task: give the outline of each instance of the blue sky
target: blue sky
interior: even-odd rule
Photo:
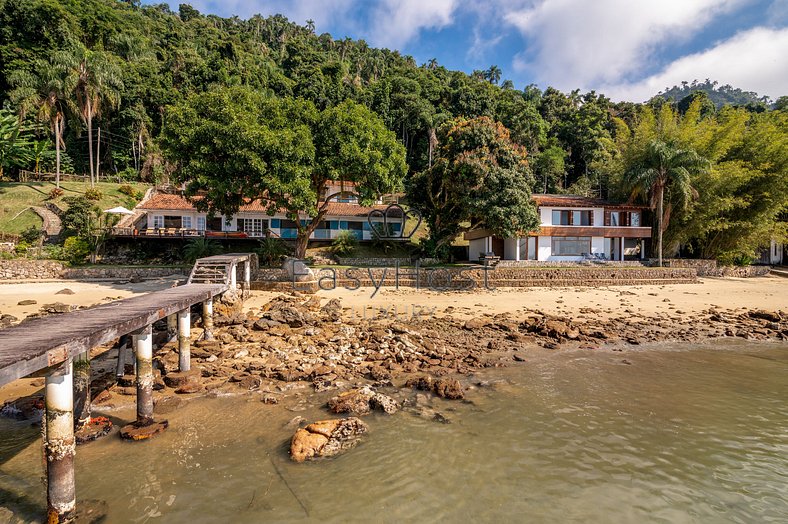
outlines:
[[[247,18],[256,13],[267,15],[280,13],[299,23],[314,19],[317,33],[329,32],[336,38],[348,37],[365,40],[372,46],[397,49],[423,63],[434,57],[444,66],[469,72],[495,64],[503,70],[503,79],[511,79],[519,89],[532,82],[543,88],[553,86],[565,91],[575,89],[601,91],[615,100],[643,101],[666,87],[693,80],[707,78],[774,97],[788,94],[788,0],[192,0],[191,5],[204,13]],[[178,0],[169,4],[177,10]]]

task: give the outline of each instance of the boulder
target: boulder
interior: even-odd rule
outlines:
[[[18,302],[17,305],[20,306],[33,305],[37,304],[37,301],[35,300],[30,299],[26,299]]]
[[[357,415],[364,415],[369,413],[371,409],[370,402],[373,396],[370,391],[364,389],[360,390],[353,390],[344,392],[328,401],[328,409],[334,413],[351,413]]]
[[[68,288],[65,288],[60,290],[55,293],[57,295],[74,295],[75,293],[74,291]]]
[[[185,372],[173,372],[167,373],[164,377],[164,381],[167,386],[173,388],[180,388],[188,384],[198,383],[201,376],[200,370],[195,368]]]
[[[449,399],[464,399],[464,394],[463,387],[457,379],[441,378],[434,383],[433,390],[438,397]]]
[[[315,281],[315,276],[311,269],[302,261],[291,257],[287,257],[284,262],[282,267],[286,272],[288,281],[293,282],[308,282]]]
[[[290,452],[292,461],[302,462],[316,458],[333,456],[353,447],[358,443],[360,436],[368,431],[367,425],[358,418],[352,417],[349,418],[319,421],[297,430],[291,440]]]

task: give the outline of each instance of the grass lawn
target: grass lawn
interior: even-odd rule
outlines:
[[[44,206],[51,190],[56,186],[52,182],[8,183],[0,183],[0,232],[18,234],[33,225],[40,227],[42,223],[41,219],[29,208],[33,206]],[[96,183],[96,188],[101,191],[103,197],[96,203],[103,209],[119,206],[123,206],[131,209],[137,204],[136,200],[118,191],[121,184],[105,182]],[[63,196],[51,201],[62,208],[68,207],[62,202],[63,197],[83,195],[90,185],[83,182],[61,182],[61,187],[64,191]],[[138,191],[143,194],[148,186],[140,183],[130,183]]]

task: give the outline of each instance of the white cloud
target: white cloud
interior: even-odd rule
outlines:
[[[372,11],[371,30],[367,38],[374,45],[391,48],[399,48],[417,36],[421,29],[438,29],[451,24],[454,12],[458,4],[457,0],[384,0]]]
[[[704,51],[683,57],[671,63],[660,72],[639,81],[618,83],[600,86],[600,90],[615,100],[644,101],[666,87],[677,85],[682,81],[703,80],[708,78],[746,90],[769,96],[774,99],[788,93],[788,32],[788,28],[774,29],[759,27],[742,32]]]
[[[642,74],[660,46],[685,41],[720,14],[741,6],[750,0],[594,0],[544,0],[532,7],[511,10],[504,18],[519,29],[529,43],[525,51],[514,58],[514,68],[536,79],[539,83],[552,85],[561,89],[587,88],[602,84],[613,83]]]

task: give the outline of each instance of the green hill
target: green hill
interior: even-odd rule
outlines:
[[[62,209],[67,207],[63,201],[63,197],[83,195],[90,186],[85,182],[62,182],[63,196],[51,200],[47,200],[51,190],[55,187],[54,183],[46,182],[12,183],[5,182],[0,184],[0,232],[18,234],[32,226],[40,227],[42,223],[40,217],[31,210],[32,205],[43,207],[50,201]],[[118,206],[133,208],[137,203],[135,199],[119,191],[121,184],[103,182],[96,184],[96,188],[102,193],[102,197],[97,203],[102,209],[106,209]],[[134,183],[130,185],[140,193],[144,193],[148,186],[144,184]]]

